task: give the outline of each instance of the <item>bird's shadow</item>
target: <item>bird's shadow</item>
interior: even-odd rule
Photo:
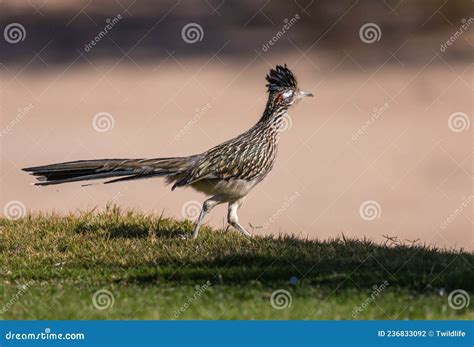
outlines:
[[[83,215],[83,218],[73,226],[74,232],[82,234],[95,233],[99,233],[104,237],[108,239],[115,239],[119,238],[136,239],[154,238],[161,239],[181,239],[191,227],[191,221],[183,221],[179,222],[169,219],[165,219],[161,217],[155,219],[142,216],[135,220],[128,220],[120,215],[123,213],[118,207],[112,207],[109,215],[104,214],[96,219],[88,217],[93,215],[94,211]]]
[[[368,289],[386,283],[390,285],[421,291],[431,288],[474,288],[470,281],[474,261],[474,255],[467,252],[437,249],[424,245],[410,244],[378,244],[366,239],[356,239],[336,238],[323,241],[304,239],[293,236],[261,236],[250,239],[243,237],[236,232],[228,232],[204,227],[197,240],[184,239],[191,234],[193,224],[190,220],[178,222],[170,219],[122,218],[113,215],[108,218],[84,219],[73,228],[77,233],[93,233],[108,242],[120,239],[143,239],[144,245],[154,255],[152,260],[139,257],[135,258],[133,267],[114,263],[126,276],[114,280],[141,283],[204,283],[208,281],[232,285],[245,285],[256,282],[272,285],[302,281],[311,285],[337,289],[341,288]]]
[[[132,228],[123,225],[112,228],[107,231],[107,238],[121,238],[138,239],[154,237],[161,239],[182,239],[184,234],[178,230],[154,228],[144,227],[146,226],[140,226]]]

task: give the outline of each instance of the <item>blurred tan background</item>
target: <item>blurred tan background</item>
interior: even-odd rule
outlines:
[[[258,120],[266,102],[265,76],[273,65],[286,63],[296,73],[300,86],[316,95],[292,108],[280,146],[279,161],[271,175],[250,194],[240,212],[241,222],[252,224],[254,234],[293,233],[305,238],[364,237],[385,243],[387,235],[397,241],[425,243],[443,247],[473,249],[472,134],[473,86],[472,69],[473,22],[471,1],[197,1],[10,1],[0,3],[1,138],[0,213],[12,219],[28,211],[65,213],[103,207],[108,203],[176,218],[195,218],[203,196],[185,188],[171,192],[161,179],[84,187],[74,184],[38,188],[30,185],[34,179],[21,171],[22,167],[79,159],[178,156],[201,152],[246,130]],[[226,214],[225,206],[217,207],[206,221],[212,226],[223,226]],[[195,33],[182,31],[191,22]]]

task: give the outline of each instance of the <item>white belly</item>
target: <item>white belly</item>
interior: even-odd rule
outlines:
[[[234,180],[204,180],[193,183],[192,186],[196,191],[202,192],[209,196],[218,195],[226,201],[235,201],[240,199],[246,196],[250,191],[259,181],[257,179],[250,181],[239,179]]]

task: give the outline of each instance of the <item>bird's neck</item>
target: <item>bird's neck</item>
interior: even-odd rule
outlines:
[[[287,113],[288,109],[288,105],[275,105],[270,98],[261,118],[257,123],[255,127],[261,129],[265,129],[269,130],[273,132],[279,133],[285,123],[285,117]]]

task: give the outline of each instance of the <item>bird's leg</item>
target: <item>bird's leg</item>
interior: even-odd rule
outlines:
[[[238,208],[242,205],[243,201],[244,200],[237,200],[239,201],[230,202],[228,206],[228,223],[236,229],[241,233],[246,236],[251,237],[252,235],[242,226],[239,223],[237,212]]]
[[[204,202],[197,222],[194,228],[192,236],[193,239],[197,238],[199,231],[200,228],[203,222],[205,215],[211,211],[214,207],[222,202],[220,198],[216,196],[213,196]]]

